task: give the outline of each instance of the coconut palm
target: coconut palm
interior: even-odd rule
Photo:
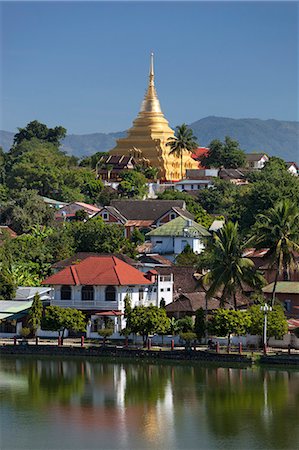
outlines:
[[[176,136],[168,138],[166,145],[170,147],[169,155],[174,155],[180,157],[181,165],[181,178],[183,178],[183,155],[185,151],[190,153],[194,151],[198,146],[197,141],[196,143],[197,138],[193,135],[193,131],[184,123],[180,126],[176,126]]]
[[[207,301],[213,297],[219,298],[221,308],[227,303],[233,304],[235,309],[237,308],[237,293],[243,291],[245,285],[259,290],[265,282],[263,276],[256,270],[252,260],[242,256],[245,245],[240,240],[238,229],[238,224],[228,221],[219,232],[214,234],[213,241],[205,252],[207,264],[209,270],[207,274],[202,277],[201,285],[206,286],[206,295]]]
[[[278,203],[263,214],[259,214],[257,221],[254,226],[252,236],[248,242],[258,248],[269,248],[268,254],[270,261],[270,267],[276,270],[275,278],[273,286],[271,302],[274,306],[276,289],[279,276],[284,271],[289,279],[290,273],[298,267],[295,252],[299,252],[299,210],[298,205],[287,199]]]

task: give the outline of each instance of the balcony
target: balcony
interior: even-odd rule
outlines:
[[[55,299],[51,300],[51,305],[54,306],[66,307],[70,307],[82,310],[91,310],[95,309],[100,311],[103,310],[111,310],[120,309],[120,306],[118,301],[117,300],[112,302],[111,301],[99,300],[90,301],[76,300],[64,300]]]

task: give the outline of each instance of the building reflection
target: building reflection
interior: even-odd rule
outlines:
[[[216,442],[225,442],[229,439],[247,439],[253,448],[257,442],[264,444],[261,448],[296,448],[298,440],[299,373],[295,372],[255,369],[238,369],[180,365],[165,365],[98,362],[91,361],[12,358],[0,362],[0,399],[2,403],[12,405],[16,409],[35,410],[37,414],[43,414],[53,422],[74,426],[89,433],[104,433],[116,436],[123,446],[129,446],[132,435],[136,436],[137,442],[147,442],[149,446],[173,448],[185,445],[192,433]]]

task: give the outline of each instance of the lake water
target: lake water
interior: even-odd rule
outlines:
[[[0,429],[0,450],[14,449],[62,450],[135,449],[252,449],[299,449],[299,371],[267,370],[257,368],[240,369],[222,368],[199,365],[176,365],[166,364],[97,362],[92,360],[54,360],[30,357],[0,357],[0,400],[1,404]]]

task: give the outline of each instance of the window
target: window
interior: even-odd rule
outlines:
[[[102,215],[102,217],[104,221],[108,221],[109,217],[108,213],[106,212],[105,211]]]
[[[291,305],[292,307],[291,302],[291,300],[287,299],[289,300],[285,300],[284,303],[284,305],[286,312],[291,312]]]
[[[144,295],[144,291],[141,287],[139,290],[139,301],[143,301]]]
[[[195,189],[194,188],[194,185],[192,183],[191,185],[191,190]]]
[[[159,242],[157,239],[156,244],[162,244],[162,241],[159,240]]]
[[[164,292],[164,288],[162,288],[161,287],[160,292]]]
[[[107,286],[105,290],[105,301],[109,301],[111,302],[116,301],[116,288],[113,286]]]
[[[93,301],[94,299],[94,290],[93,286],[83,286],[81,290],[81,300],[84,301]]]
[[[170,216],[170,220],[172,220],[176,218],[176,214],[175,213],[171,213]]]
[[[167,288],[167,291],[170,292],[172,290],[169,288]]]
[[[61,287],[60,296],[61,300],[71,300],[71,296],[72,292],[71,287],[66,285]]]

